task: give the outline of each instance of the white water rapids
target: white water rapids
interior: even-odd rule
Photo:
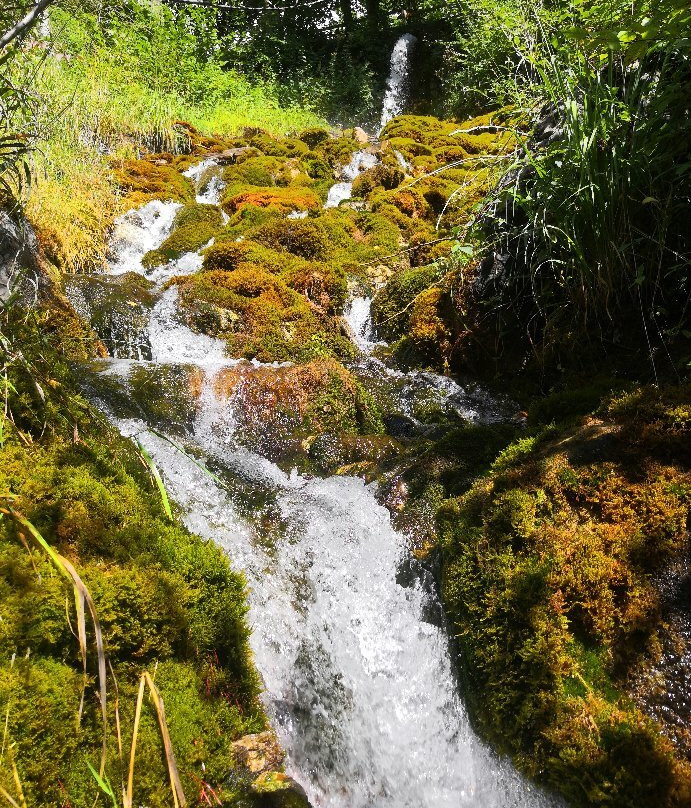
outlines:
[[[116,225],[110,274],[136,272],[155,282],[157,299],[149,315],[147,334],[153,362],[109,361],[101,371],[119,384],[127,400],[132,368],[150,371],[169,365],[196,366],[202,391],[192,408],[195,414],[184,440],[189,451],[213,468],[216,478],[204,473],[192,458],[149,429],[155,425],[119,411],[119,404],[104,397],[96,399],[125,435],[136,437],[151,454],[187,528],[222,545],[234,567],[246,575],[249,587],[251,646],[265,686],[264,703],[287,754],[287,771],[305,787],[314,808],[542,808],[554,804],[481,743],[470,726],[453,670],[445,628],[428,616],[438,610],[434,588],[422,575],[403,582],[399,574],[410,558],[405,537],[393,529],[390,514],[376,499],[376,489],[353,477],[310,478],[286,473],[268,459],[242,447],[231,400],[219,394],[214,383],[222,369],[239,363],[227,357],[223,341],[193,332],[181,319],[175,287],[162,292],[163,282],[172,275],[198,271],[202,257],[195,252],[150,273],[141,265],[144,253],[159,246],[168,233],[178,208],[174,203],[153,202],[123,216]],[[401,372],[368,355],[379,345],[372,330],[369,298],[354,298],[345,314],[355,341],[374,371],[400,384],[402,412],[411,392],[422,390],[448,400],[464,418],[488,420],[456,382],[434,374]],[[197,184],[198,200],[213,203],[220,189],[208,162],[186,172]],[[347,183],[377,158],[364,151],[355,155],[342,178]],[[396,95],[387,109],[395,110]]]

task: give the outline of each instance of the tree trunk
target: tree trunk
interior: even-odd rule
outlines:
[[[365,4],[369,28],[373,31],[379,31],[380,27],[380,19],[381,15],[380,0],[366,0]]]
[[[8,44],[21,35],[33,25],[38,17],[50,4],[53,0],[40,0],[19,22],[0,37],[0,50],[4,49]]]
[[[353,28],[353,13],[351,0],[340,0],[342,17],[346,33],[351,33]]]

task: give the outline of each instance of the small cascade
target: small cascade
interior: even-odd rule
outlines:
[[[369,354],[379,345],[386,344],[375,339],[371,313],[372,298],[368,297],[354,297],[347,306],[344,312],[344,319],[348,327],[354,342],[363,353]]]
[[[305,787],[314,808],[545,808],[553,804],[478,739],[472,728],[455,679],[448,643],[430,576],[400,576],[410,557],[406,536],[394,529],[389,511],[378,502],[376,487],[356,477],[309,478],[286,472],[268,458],[243,446],[241,403],[238,374],[251,386],[253,369],[226,355],[225,341],[194,332],[187,324],[175,285],[166,289],[162,281],[184,269],[198,271],[202,257],[196,252],[149,273],[141,262],[146,252],[158,248],[171,230],[179,204],[154,201],[121,217],[116,224],[110,271],[101,277],[112,283],[114,275],[136,281],[142,289],[147,353],[103,361],[84,387],[126,436],[136,437],[151,454],[188,529],[223,546],[235,568],[248,578],[252,650],[265,685],[264,701],[286,752],[288,772]],[[383,379],[402,421],[411,422],[419,435],[426,427],[419,402],[471,420],[492,420],[492,410],[478,405],[480,398],[446,377],[389,367],[371,354],[378,345],[372,324],[370,297],[354,297],[343,316],[362,355],[353,368],[367,386]],[[357,152],[340,176],[349,197],[356,176],[377,164],[377,155],[367,150]],[[215,165],[206,160],[186,172],[197,186],[197,200],[208,200]],[[151,400],[142,401],[141,390],[156,389]],[[262,366],[258,373],[280,372],[276,366]]]
[[[160,363],[177,363],[216,367],[228,364],[224,342],[212,337],[194,332],[183,323],[178,307],[178,296],[176,287],[172,287],[164,292],[152,310],[148,328],[149,343],[151,347],[152,361]]]
[[[341,202],[351,198],[352,188],[354,180],[363,172],[372,168],[378,163],[378,158],[376,154],[365,150],[360,150],[354,154],[350,162],[342,169],[340,177],[341,181],[332,186],[325,204],[325,208],[337,207]]]
[[[410,72],[410,61],[413,48],[417,41],[416,37],[411,34],[405,34],[396,41],[391,57],[390,66],[390,72],[387,82],[387,88],[384,98],[382,113],[380,123],[380,131],[394,117],[402,113],[406,99],[407,84]]]
[[[212,158],[208,158],[184,171],[182,175],[189,178],[195,183],[196,195],[196,202],[203,204],[218,205],[220,201],[220,195],[226,184],[222,178],[222,170],[217,161]]]
[[[141,262],[145,254],[159,246],[170,232],[177,212],[181,207],[179,203],[154,200],[138,208],[129,211],[116,219],[110,247],[112,258],[109,265],[109,273],[115,275],[130,272],[146,275],[147,271]]]
[[[187,528],[220,544],[248,579],[253,652],[265,686],[265,703],[288,756],[288,772],[303,784],[316,808],[547,808],[549,801],[476,738],[457,690],[443,626],[427,620],[435,594],[425,578],[400,583],[399,570],[408,554],[405,538],[392,527],[390,513],[376,501],[375,488],[352,476],[312,479],[284,472],[264,458],[238,446],[231,401],[218,391],[215,373],[207,369],[190,441],[214,463],[217,476],[212,476],[139,419],[115,420],[123,434],[138,438],[154,458],[172,498],[181,506]],[[261,490],[260,514],[251,522],[236,502]]]

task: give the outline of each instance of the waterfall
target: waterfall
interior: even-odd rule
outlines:
[[[171,496],[181,506],[187,528],[220,544],[248,579],[253,652],[264,681],[266,707],[288,756],[288,772],[304,785],[315,808],[545,808],[553,804],[475,736],[458,693],[444,629],[437,619],[433,588],[424,577],[402,583],[398,573],[409,554],[404,537],[393,528],[389,512],[377,502],[374,487],[355,477],[312,479],[285,473],[264,458],[238,446],[232,402],[217,394],[215,371],[208,368],[191,440],[194,447],[216,462],[219,476],[206,475],[195,462],[138,420],[116,420],[124,435],[135,435],[153,456]],[[252,491],[263,491],[264,505],[258,519],[250,521],[238,502]],[[220,479],[229,477],[235,481],[226,489]]]
[[[406,96],[406,86],[410,72],[410,62],[411,54],[417,38],[411,34],[405,34],[396,41],[391,57],[390,66],[390,72],[387,82],[387,88],[384,98],[380,126],[382,130],[390,120],[403,112]]]
[[[247,576],[254,659],[264,682],[266,710],[287,753],[287,771],[305,787],[314,808],[546,808],[555,804],[476,737],[459,693],[439,606],[429,574],[400,575],[411,562],[406,537],[394,528],[389,511],[377,501],[376,488],[355,477],[312,478],[285,471],[269,459],[245,447],[238,418],[241,390],[224,385],[224,376],[244,361],[226,357],[224,341],[192,331],[185,322],[175,287],[165,289],[165,280],[181,266],[173,262],[151,274],[142,264],[142,257],[167,237],[179,205],[152,201],[120,218],[116,225],[110,274],[138,273],[154,281],[146,335],[152,361],[108,360],[85,381],[85,389],[126,436],[136,437],[151,454],[188,529],[223,546],[235,568]],[[471,420],[492,420],[495,411],[453,381],[434,374],[390,369],[368,353],[376,346],[367,298],[353,298],[345,316],[364,359],[390,383],[401,414],[414,426],[416,394],[435,400]],[[142,374],[157,382],[151,408],[131,406],[132,392]],[[344,170],[343,181],[351,181],[377,157],[361,151]],[[199,195],[209,192],[209,165],[190,171]],[[189,254],[189,272],[199,269],[201,255]],[[252,366],[244,362],[247,383],[251,385]],[[275,365],[261,367],[262,374],[279,370]],[[186,444],[184,453],[171,440]]]

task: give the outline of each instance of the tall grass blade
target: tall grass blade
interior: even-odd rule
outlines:
[[[8,505],[6,508],[0,508],[0,512],[10,516],[15,522],[27,531],[38,544],[46,553],[60,573],[64,575],[72,584],[77,605],[78,617],[78,623],[81,619],[79,614],[84,612],[84,602],[88,607],[93,621],[98,661],[99,696],[103,723],[103,745],[101,763],[101,774],[105,771],[107,745],[106,674],[106,667],[102,633],[94,602],[88,589],[72,564],[53,549],[31,522]],[[80,641],[80,646],[85,660],[86,646],[86,630],[85,623],[79,627]]]
[[[162,479],[153,459],[141,442],[137,441],[138,446],[141,454],[151,472],[156,483],[161,497],[164,509],[169,519],[173,520],[173,515],[169,499]]]
[[[187,804],[176,764],[166,720],[163,700],[152,678],[148,672],[144,672],[141,677],[136,706],[129,765],[127,789],[123,797],[123,808],[132,808],[133,798],[134,769],[136,757],[136,748],[144,694],[146,687],[148,687],[156,711],[168,769],[173,799],[175,808],[184,808]]]

